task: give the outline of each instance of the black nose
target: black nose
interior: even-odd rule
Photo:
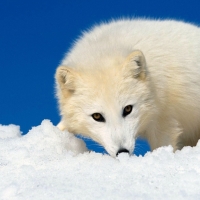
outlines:
[[[124,153],[128,153],[130,152],[126,149],[122,148],[121,150],[120,148],[116,155],[117,156],[119,155],[117,154]]]

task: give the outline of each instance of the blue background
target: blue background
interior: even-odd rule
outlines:
[[[39,125],[43,119],[50,119],[56,125],[60,118],[58,112],[56,100],[54,96],[54,76],[55,70],[65,53],[82,31],[101,21],[106,21],[113,18],[126,17],[172,18],[196,23],[200,23],[200,14],[198,1],[172,0],[160,1],[162,0],[109,0],[105,1],[101,0],[73,0],[69,1],[59,0],[16,0],[2,0],[0,3],[0,97],[0,124],[16,124],[21,126],[21,131],[25,134],[34,126]],[[136,154],[143,154],[148,150],[148,146],[143,141],[139,141],[136,150]],[[93,143],[87,141],[89,148],[98,151],[102,152],[103,150]]]

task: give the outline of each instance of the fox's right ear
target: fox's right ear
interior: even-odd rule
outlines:
[[[75,89],[75,82],[76,72],[71,68],[64,66],[59,66],[56,71],[56,73],[55,77],[62,91],[63,90],[67,90],[71,92],[73,92]]]

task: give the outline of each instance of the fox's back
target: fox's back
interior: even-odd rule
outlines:
[[[200,29],[196,26],[182,22],[170,20],[148,20],[139,19],[135,20],[121,20],[108,23],[103,23],[100,25],[94,27],[90,30],[84,33],[77,41],[63,60],[62,64],[68,66],[80,68],[86,68],[109,67],[112,62],[119,63],[123,62],[126,57],[134,50],[139,50],[143,52],[149,67],[153,66],[161,68],[170,65],[190,66],[191,65],[200,67]],[[193,59],[194,56],[197,59]]]

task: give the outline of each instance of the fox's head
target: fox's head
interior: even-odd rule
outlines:
[[[114,66],[90,69],[86,68],[74,68],[66,66],[62,66],[58,67],[56,74],[57,90],[57,94],[59,101],[62,118],[62,125],[70,132],[83,135],[91,138],[102,145],[110,155],[114,157],[121,152],[127,152],[130,154],[133,152],[136,138],[140,132],[144,132],[148,123],[153,103],[149,74],[147,71],[145,58],[141,51],[133,51],[128,57],[124,59],[123,63],[119,63]]]

